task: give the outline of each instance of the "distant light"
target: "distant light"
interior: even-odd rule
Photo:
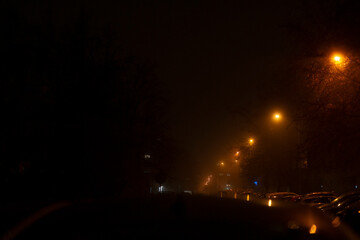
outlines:
[[[207,179],[204,184],[206,186],[210,183],[212,176],[212,174],[208,176]]]
[[[335,56],[334,59],[335,62],[340,62],[341,61],[341,57],[339,56]]]
[[[254,139],[252,138],[249,139],[249,144],[252,145],[254,144]]]
[[[339,66],[343,66],[344,62],[345,64],[346,58],[347,57],[345,57],[341,54],[335,54],[331,57],[333,58],[331,59],[333,63]]]
[[[234,195],[234,199],[237,199],[237,193],[235,191]]]
[[[190,190],[184,190],[184,194],[185,193],[192,195],[192,191]]]
[[[247,196],[246,201],[250,201],[250,195],[248,193]]]
[[[288,224],[288,228],[291,229],[299,229],[300,227],[297,223],[293,221],[289,221]]]
[[[310,227],[309,233],[311,234],[315,234],[317,230],[317,226],[314,224]]]
[[[159,192],[163,192],[164,186],[160,186],[159,188]]]
[[[333,227],[337,228],[338,227],[341,225],[341,221],[339,217],[340,216],[336,216],[331,223],[332,223]]]
[[[358,212],[360,215],[360,210]]]
[[[258,186],[258,181],[254,181],[255,186]]]
[[[280,121],[282,117],[280,113],[274,113],[273,116],[274,121]]]
[[[323,185],[321,185],[321,188],[323,188]]]
[[[223,166],[224,166],[224,162],[220,162],[220,165]]]
[[[146,154],[145,153],[144,158],[147,159],[151,158],[151,155],[150,154]]]
[[[359,188],[358,187],[358,185],[355,185],[355,189]]]
[[[271,207],[272,205],[272,200],[270,198],[268,201],[268,206]]]

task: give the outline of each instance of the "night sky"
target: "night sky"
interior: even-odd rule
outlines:
[[[316,59],[324,60],[336,49],[357,48],[359,34],[353,34],[359,23],[355,1],[252,1],[145,1],[44,1],[34,4],[21,0],[10,3],[4,3],[2,24],[7,33],[3,51],[9,61],[4,73],[7,78],[4,92],[9,93],[11,101],[4,97],[4,103],[8,109],[7,124],[17,131],[4,131],[5,136],[14,139],[12,147],[4,147],[10,168],[38,162],[40,167],[29,167],[35,176],[44,164],[40,161],[56,163],[74,149],[76,153],[69,158],[62,168],[67,169],[76,160],[79,167],[91,157],[89,168],[97,173],[98,163],[104,162],[103,168],[109,170],[117,164],[118,170],[113,170],[115,179],[118,171],[128,172],[132,176],[134,172],[140,172],[145,149],[151,149],[161,155],[161,161],[174,162],[170,175],[200,179],[208,175],[220,160],[228,160],[249,137],[261,136],[270,139],[267,145],[272,152],[271,141],[277,138],[287,142],[283,133],[272,134],[269,118],[276,109],[284,113],[283,129],[290,125],[300,106],[298,101],[312,101],[304,95],[307,84],[303,77],[308,71],[295,66],[306,66]],[[11,148],[27,148],[34,155],[13,157]],[[153,73],[157,80],[138,91],[135,83],[148,84],[148,76]],[[62,142],[68,145],[68,152],[59,153]],[[155,109],[161,97],[165,109]],[[29,128],[29,132],[18,131],[20,125]],[[165,139],[162,150],[157,134]],[[153,93],[160,93],[153,100],[146,102]],[[311,103],[303,108],[311,115]],[[263,153],[271,160],[279,157]],[[18,145],[17,139],[24,136],[25,140]],[[38,139],[32,142],[34,131]],[[76,141],[81,141],[83,145],[79,147]],[[324,142],[315,138],[314,143]],[[137,170],[132,164],[137,161]],[[74,170],[74,179],[79,170]],[[123,60],[134,58],[134,62]],[[13,77],[20,82],[14,84]],[[113,121],[114,125],[108,125],[108,121]],[[279,156],[281,147],[278,143]],[[285,152],[289,146],[284,145]],[[148,131],[147,126],[154,128]]]
[[[262,3],[250,1],[235,1],[231,2],[205,1],[167,3],[159,2],[143,2],[126,5],[129,10],[121,17],[121,21],[128,32],[124,38],[125,47],[155,63],[157,70],[158,76],[163,82],[173,105],[172,114],[174,121],[174,135],[188,154],[189,159],[185,160],[194,172],[204,174],[219,160],[228,156],[232,146],[236,144],[243,137],[239,131],[246,120],[242,119],[241,109],[246,108],[257,101],[257,93],[258,83],[267,78],[269,82],[280,68],[282,63],[286,57],[289,46],[285,37],[284,24],[290,12],[295,10],[294,2],[289,7],[289,1],[267,2]]]

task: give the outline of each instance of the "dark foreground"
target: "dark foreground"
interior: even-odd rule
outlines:
[[[273,201],[270,207],[267,200],[249,201],[201,196],[163,196],[159,195],[140,199],[94,200],[69,202],[65,201],[51,204],[32,213],[8,229],[2,232],[4,239],[130,239],[223,239],[228,238],[237,239],[358,239],[351,230],[344,225],[333,227],[330,220],[320,211],[314,208],[289,203]],[[2,214],[2,222],[6,223],[6,214]],[[12,211],[8,207],[7,211]]]

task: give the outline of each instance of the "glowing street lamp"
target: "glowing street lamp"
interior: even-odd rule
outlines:
[[[336,56],[335,55],[333,59],[335,63],[340,63],[341,61],[341,57],[337,55]]]
[[[331,59],[331,60],[335,65],[340,66],[345,66],[346,62],[346,57],[345,57],[340,54],[334,54]]]
[[[251,147],[254,143],[255,142],[253,138],[250,138],[249,140],[249,144]]]
[[[281,121],[282,117],[282,115],[281,114],[276,112],[276,113],[273,114],[273,120],[277,122]]]

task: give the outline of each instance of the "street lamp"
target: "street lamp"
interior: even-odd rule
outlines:
[[[254,143],[255,142],[253,138],[250,138],[249,140],[249,144],[251,147]]]
[[[347,58],[340,54],[334,54],[331,59],[331,60],[336,66],[340,66],[342,67],[346,65],[347,59]]]
[[[282,115],[280,113],[276,112],[273,114],[273,119],[276,123],[277,122],[281,121],[282,117]]]
[[[340,63],[341,61],[341,57],[337,55],[336,56],[335,55],[333,59],[335,63]]]
[[[341,55],[343,54],[335,53],[332,55],[332,62],[336,63],[334,64],[339,64],[343,62],[344,60],[343,56]]]

